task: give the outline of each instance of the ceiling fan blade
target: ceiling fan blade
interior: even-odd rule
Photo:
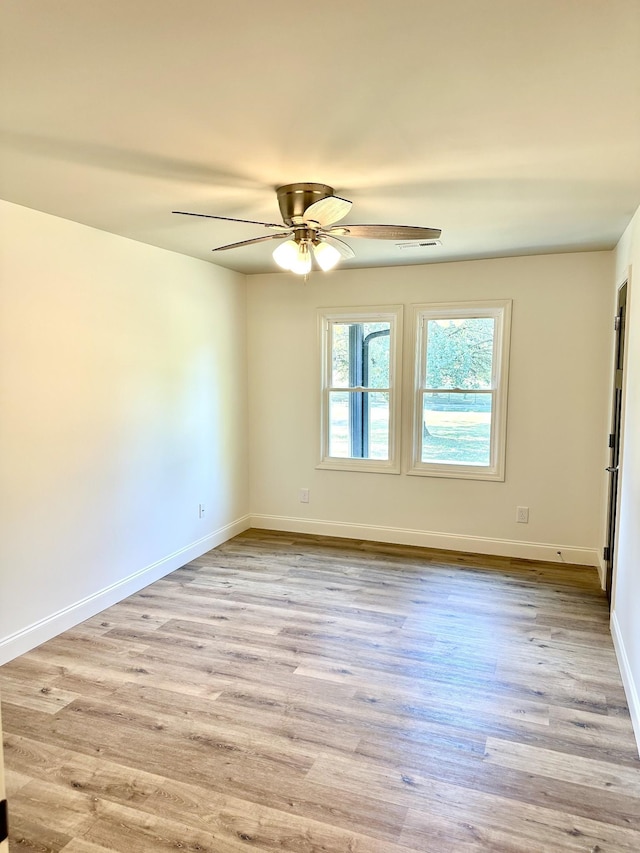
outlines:
[[[338,221],[348,214],[353,203],[345,199],[334,196],[328,196],[312,204],[305,209],[303,216],[304,222],[314,222],[324,227]]]
[[[260,225],[269,228],[280,228],[287,227],[282,224],[269,223],[258,221],[240,219],[222,216],[180,211],[172,211],[173,214],[185,215],[203,218],[208,218],[246,224]]]
[[[271,240],[285,238],[292,235],[294,231],[286,231],[281,233],[264,236],[247,240],[216,247],[211,251],[219,251],[238,248]]]
[[[321,239],[338,250],[343,258],[351,258],[355,257],[355,253],[349,245],[336,237],[329,234],[322,233]]]
[[[426,240],[439,238],[441,234],[441,229],[412,226],[390,225],[349,225],[339,227],[339,233],[344,236],[362,238],[392,240]],[[331,228],[328,233],[331,234]]]

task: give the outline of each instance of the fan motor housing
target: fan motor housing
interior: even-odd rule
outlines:
[[[294,217],[302,217],[306,209],[312,204],[323,199],[334,195],[334,189],[327,185],[316,183],[295,183],[276,188],[278,202],[283,220],[289,226],[293,224]]]

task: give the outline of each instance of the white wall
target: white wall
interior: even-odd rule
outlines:
[[[601,252],[516,258],[313,274],[307,284],[290,274],[250,277],[248,285],[248,303],[251,494],[252,524],[260,526],[552,559],[560,547],[567,561],[598,564],[604,537],[603,489],[609,410],[612,252]],[[506,479],[505,483],[318,470],[318,385],[316,307],[471,300],[512,298],[513,316],[507,443]],[[530,506],[530,524],[515,523],[516,505]],[[300,487],[311,489],[308,506],[297,501]]]
[[[637,739],[640,749],[640,207],[616,248],[615,290],[632,270],[627,296],[627,331],[625,361],[625,395],[623,405],[623,429],[617,545],[614,574],[612,629]]]
[[[0,663],[20,653],[184,563],[246,527],[248,509],[246,339],[246,278],[208,264],[14,205],[1,202],[2,260],[0,303],[0,492],[2,528],[0,539]],[[198,503],[205,503],[205,518],[198,519]]]

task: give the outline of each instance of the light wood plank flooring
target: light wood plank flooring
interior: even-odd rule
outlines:
[[[473,853],[477,851],[620,853],[640,850],[640,764],[608,628],[608,609],[595,570],[251,530],[110,609],[9,664],[1,672],[12,851],[162,853],[178,849],[195,853]]]

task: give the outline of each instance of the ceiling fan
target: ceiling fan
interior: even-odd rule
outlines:
[[[398,225],[335,225],[350,212],[352,202],[334,195],[333,187],[316,183],[294,183],[277,188],[277,197],[283,221],[279,224],[182,211],[171,211],[176,214],[229,221],[262,226],[269,229],[279,229],[276,233],[217,247],[212,251],[220,251],[238,248],[272,240],[285,240],[273,251],[273,258],[281,268],[306,276],[311,271],[314,259],[323,272],[332,269],[341,259],[354,257],[355,253],[342,238],[347,237],[406,241],[430,239],[437,239],[441,233],[441,229]]]

